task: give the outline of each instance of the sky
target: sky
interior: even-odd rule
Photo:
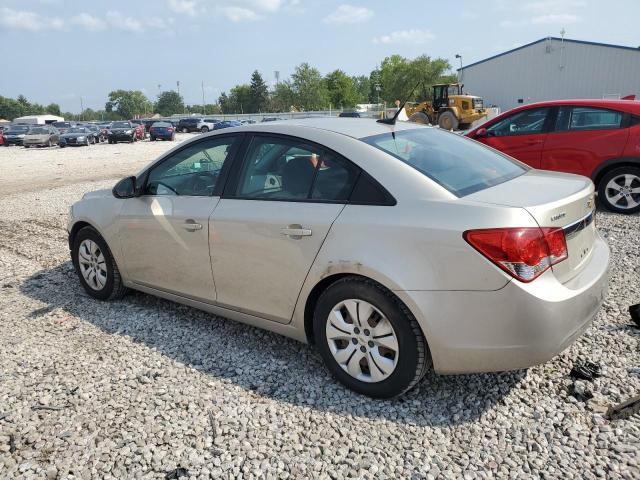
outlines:
[[[214,103],[220,93],[239,83],[248,83],[251,74],[256,68],[271,85],[275,80],[275,71],[279,71],[281,80],[287,78],[298,64],[306,61],[324,74],[339,68],[352,75],[369,74],[387,55],[398,54],[412,58],[422,54],[448,59],[454,68],[480,60],[487,57],[548,36],[559,36],[563,28],[567,38],[640,47],[640,34],[635,26],[640,15],[640,0],[459,0],[455,2],[425,0],[110,0],[0,0],[0,95],[16,98],[20,94],[40,104],[59,103],[64,111],[79,112],[81,97],[85,108],[103,109],[111,89],[141,90],[153,101],[161,90],[177,89],[177,80],[186,103],[202,103],[202,85],[207,103]]]

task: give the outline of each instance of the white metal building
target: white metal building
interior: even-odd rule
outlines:
[[[585,98],[618,98],[633,94],[640,96],[640,48],[548,37],[471,64],[457,70],[465,92],[483,97],[485,106],[495,105],[505,111],[521,104],[547,100]]]
[[[64,121],[64,118],[58,116],[45,114],[43,115],[32,115],[15,118],[12,123],[31,124],[36,124],[40,125],[49,124],[58,121]]]

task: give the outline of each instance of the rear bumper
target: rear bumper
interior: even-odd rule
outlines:
[[[526,284],[514,280],[498,291],[421,291],[397,292],[412,310],[423,328],[431,351],[435,370],[439,373],[469,373],[514,370],[546,362],[561,352],[586,330],[599,310],[608,287],[609,249],[603,239],[598,235],[588,264],[580,274],[565,284],[561,284],[550,270],[534,281]]]
[[[136,136],[135,132],[134,134],[129,135],[123,134],[109,134],[108,139],[114,141],[132,141]]]

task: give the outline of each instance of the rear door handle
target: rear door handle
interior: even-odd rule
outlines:
[[[289,237],[293,239],[299,239],[305,236],[311,236],[313,231],[309,228],[306,228],[299,224],[292,224],[288,226],[281,229],[281,234]]]
[[[201,230],[202,228],[202,224],[198,223],[191,219],[188,220],[187,219],[183,225],[183,228],[188,231],[194,231]]]

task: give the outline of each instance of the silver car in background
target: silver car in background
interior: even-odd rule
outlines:
[[[135,176],[123,179],[111,190],[88,193],[71,208],[68,231],[72,260],[85,291],[101,300],[121,298],[129,287],[315,344],[331,372],[348,387],[372,397],[392,397],[411,389],[431,367],[440,373],[465,373],[518,369],[546,361],[563,350],[586,329],[601,306],[608,282],[609,249],[594,225],[594,187],[590,180],[580,176],[533,170],[513,159],[473,141],[439,129],[412,124],[385,125],[371,120],[328,118],[255,124],[201,135],[172,149]]]
[[[38,147],[45,146],[50,147],[58,144],[59,134],[57,128],[47,125],[40,126],[32,126],[24,136],[23,141],[24,147],[28,148],[33,146]]]

